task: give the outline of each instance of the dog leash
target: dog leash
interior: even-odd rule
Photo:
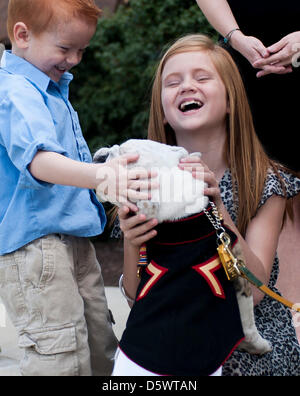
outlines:
[[[204,208],[204,212],[217,232],[217,250],[222,264],[228,279],[228,280],[232,281],[239,276],[244,278],[265,294],[281,303],[294,311],[300,312],[300,307],[296,306],[300,304],[293,303],[285,298],[274,292],[256,277],[246,266],[243,260],[236,257],[232,251],[230,237],[222,225],[222,217],[214,203],[210,202],[212,209],[212,215]]]

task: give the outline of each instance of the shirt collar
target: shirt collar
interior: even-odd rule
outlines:
[[[29,80],[34,84],[40,88],[41,90],[46,91],[51,81],[59,87],[62,92],[67,95],[68,87],[70,83],[73,78],[72,74],[68,72],[64,73],[59,82],[57,83],[53,82],[47,75],[37,68],[32,64],[24,59],[14,54],[10,51],[4,51],[1,61],[1,67],[11,73],[15,74],[19,74],[23,76]]]

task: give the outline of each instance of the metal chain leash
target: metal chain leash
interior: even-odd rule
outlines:
[[[221,223],[222,219],[222,215],[219,212],[214,202],[210,201],[210,205],[212,208],[212,212],[213,216],[212,216],[205,207],[204,212],[217,232],[218,237],[220,237],[221,234],[225,232],[225,230]]]
[[[222,216],[219,212],[215,204],[210,201],[210,205],[212,208],[212,215],[204,208],[204,212],[210,221],[213,227],[215,228],[217,236],[217,250],[221,261],[227,276],[229,280],[233,280],[240,275],[238,264],[241,264],[235,256],[232,251],[231,246],[231,239],[225,229],[222,225]]]

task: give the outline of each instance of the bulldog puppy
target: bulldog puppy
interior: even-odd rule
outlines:
[[[105,147],[98,150],[94,156],[94,162],[104,162],[112,159],[124,154],[135,153],[139,153],[139,158],[137,162],[128,164],[128,168],[142,168],[147,170],[154,170],[158,173],[159,189],[151,191],[151,199],[149,200],[135,202],[141,213],[145,214],[147,218],[156,218],[159,222],[177,220],[200,212],[208,206],[209,200],[203,193],[206,184],[202,180],[194,178],[191,172],[179,169],[178,165],[181,158],[191,155],[201,156],[200,153],[189,154],[184,148],[176,146],[171,146],[153,141],[140,139],[131,139],[120,145],[115,145],[110,148]],[[247,280],[238,277],[234,282],[245,339],[239,344],[239,349],[244,350],[252,354],[263,354],[272,350],[268,341],[262,338],[257,329],[255,323],[253,304],[253,298],[250,286]],[[242,253],[238,242],[232,250],[237,257],[242,259]],[[107,201],[107,196],[97,189],[97,194],[100,200]],[[109,198],[109,201],[118,206],[122,205],[117,200]]]

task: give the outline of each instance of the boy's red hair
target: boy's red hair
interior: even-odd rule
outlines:
[[[8,9],[7,29],[9,37],[12,42],[14,41],[14,25],[18,22],[23,22],[34,34],[38,35],[45,31],[49,30],[51,26],[55,26],[56,23],[60,21],[66,22],[73,17],[79,17],[84,18],[89,22],[97,24],[96,23],[101,14],[101,10],[98,8],[93,0],[9,0]]]

